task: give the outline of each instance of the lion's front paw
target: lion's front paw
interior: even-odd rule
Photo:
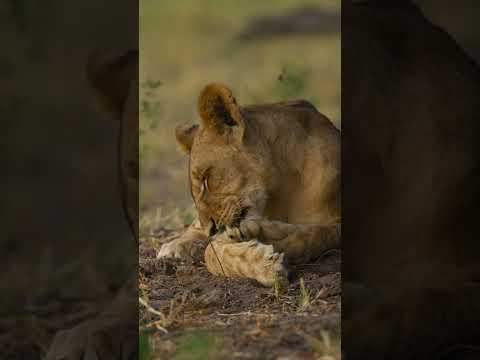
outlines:
[[[297,225],[286,223],[279,221],[272,221],[265,218],[250,218],[242,221],[240,225],[240,231],[245,239],[253,239],[255,238],[262,242],[269,243],[279,241],[298,231],[299,229]]]
[[[257,240],[261,230],[258,221],[250,220],[247,222],[243,222],[244,226],[244,231],[239,228],[231,228],[227,227],[226,231],[218,237],[228,238],[231,241],[239,242],[243,241],[249,248],[246,259],[251,258],[248,265],[253,273],[250,277],[254,278],[263,285],[269,287],[278,285],[283,286],[288,285],[288,271],[285,266],[284,258],[284,254],[275,251],[272,245],[263,244]],[[245,243],[246,239],[250,241]]]
[[[275,286],[283,286],[288,284],[288,272],[285,266],[284,258],[284,254],[275,251],[272,245],[267,245],[260,242],[256,239],[245,240],[243,235],[238,228],[231,228],[227,227],[225,231],[217,234],[214,238],[211,246],[207,247],[205,254],[205,262],[209,271],[216,275],[231,277],[245,277],[257,280],[261,284],[268,287]]]
[[[157,258],[175,258],[182,259],[186,258],[189,254],[189,250],[185,243],[177,239],[162,245],[158,254],[157,253]]]
[[[162,245],[157,255],[157,259],[164,258],[175,258],[184,260],[189,259],[196,261],[202,259],[203,259],[203,254],[205,250],[206,244],[205,238],[198,234],[191,234],[187,233],[178,238],[173,240],[168,243]]]
[[[263,257],[258,264],[255,264],[256,272],[255,279],[263,285],[268,287],[275,286],[279,286],[284,287],[288,285],[288,271],[285,266],[284,257],[283,253],[274,252],[272,245],[267,245],[259,244],[259,246],[264,248],[263,253]]]
[[[261,238],[261,230],[260,219],[245,219],[247,220],[243,220],[240,224],[239,230],[243,239],[247,239],[248,240],[253,239],[257,239]]]

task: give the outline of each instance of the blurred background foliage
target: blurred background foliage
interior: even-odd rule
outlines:
[[[271,102],[297,98],[309,99],[318,109],[340,126],[340,1],[328,0],[266,0],[262,1],[214,0],[141,0],[140,8],[140,84],[141,170],[140,208],[144,215],[158,213],[159,207],[165,216],[160,218],[172,226],[180,225],[191,214],[192,204],[188,187],[186,156],[179,150],[175,140],[174,132],[175,126],[188,122],[198,122],[196,107],[197,97],[203,86],[210,82],[222,82],[231,88],[240,104]],[[182,215],[172,218],[173,213]]]

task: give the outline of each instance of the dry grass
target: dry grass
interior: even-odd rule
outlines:
[[[300,312],[304,312],[310,308],[311,304],[311,299],[310,290],[305,287],[304,279],[302,277],[300,280],[300,292],[298,300],[298,311]]]
[[[181,318],[182,312],[184,309],[187,298],[187,293],[185,293],[178,299],[171,299],[168,312],[164,313],[154,309],[145,299],[139,297],[139,303],[144,306],[146,310],[157,317],[157,319],[145,325],[144,327],[147,328],[153,327],[165,333],[168,333],[167,327],[168,328]]]

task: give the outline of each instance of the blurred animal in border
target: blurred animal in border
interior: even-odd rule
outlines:
[[[87,67],[87,78],[94,91],[100,110],[113,119],[112,130],[117,131],[118,155],[118,182],[114,184],[118,189],[125,217],[131,229],[132,241],[138,245],[138,215],[139,157],[138,144],[139,138],[138,115],[138,50],[112,50],[96,52],[90,56]],[[105,310],[96,316],[70,329],[59,331],[55,336],[46,356],[46,360],[73,359],[138,359],[138,313],[137,267],[132,263],[131,278],[127,279],[124,286],[112,300]]]
[[[477,223],[480,206],[480,121],[480,68],[461,48],[450,35],[430,22],[411,1],[387,1],[345,1],[342,15],[342,126],[343,255],[342,278],[346,285],[343,294],[342,341],[346,359],[455,359],[480,358],[480,270],[480,231]]]

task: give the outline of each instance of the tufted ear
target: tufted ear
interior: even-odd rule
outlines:
[[[177,141],[181,147],[187,154],[190,153],[193,143],[194,138],[198,131],[199,126],[195,124],[196,125],[181,125],[176,128],[176,137]]]
[[[206,86],[202,91],[198,100],[198,109],[202,122],[203,127],[213,131],[220,135],[232,135],[240,141],[243,137],[245,126],[244,120],[236,101],[231,92],[226,86],[219,84],[213,83]]]
[[[98,51],[91,54],[88,59],[86,70],[86,75],[87,79],[95,91],[96,96],[101,110],[105,111],[113,115],[117,118],[120,118],[126,98],[127,99],[131,82],[138,70],[138,50],[119,51],[113,50],[111,51]]]

